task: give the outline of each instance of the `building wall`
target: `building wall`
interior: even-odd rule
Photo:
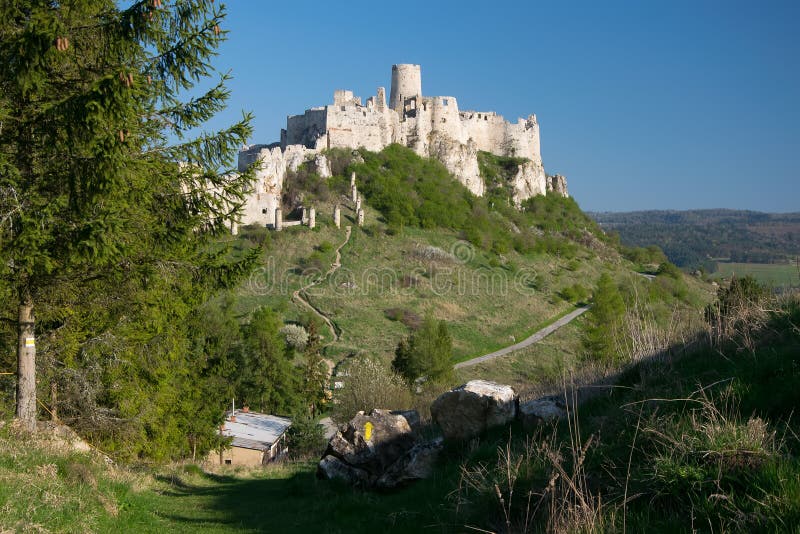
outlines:
[[[235,447],[231,447],[222,451],[222,465],[228,465],[254,467],[263,465],[264,455],[264,451]],[[206,459],[207,463],[219,465],[220,461],[219,450],[210,452]]]

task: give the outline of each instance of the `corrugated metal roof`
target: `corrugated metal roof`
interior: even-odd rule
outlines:
[[[226,415],[226,419],[222,433],[226,436],[233,438],[232,445],[239,447],[258,450],[268,449],[291,425],[291,420],[287,418],[255,412],[244,412],[240,410],[235,410],[235,422],[230,421],[230,411]]]

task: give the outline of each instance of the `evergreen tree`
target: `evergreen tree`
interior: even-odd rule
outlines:
[[[70,345],[111,357],[120,338],[87,348],[88,341],[101,339],[102,329],[130,334],[124,353],[137,341],[140,351],[152,350],[170,355],[173,372],[183,372],[179,354],[185,347],[180,322],[197,302],[188,296],[173,303],[137,300],[169,297],[171,290],[187,291],[194,284],[197,298],[215,287],[228,285],[254,262],[253,254],[237,266],[227,264],[224,251],[209,252],[206,240],[224,230],[235,217],[252,176],[230,172],[235,153],[251,132],[248,117],[224,130],[192,137],[191,133],[224,107],[228,95],[223,74],[216,85],[198,97],[181,99],[197,82],[215,74],[209,62],[225,34],[220,28],[224,15],[222,6],[203,0],[180,0],[163,6],[161,0],[137,1],[122,9],[113,0],[67,0],[60,2],[5,0],[0,6],[0,275],[16,301],[18,321],[18,385],[17,416],[29,430],[36,429],[36,348],[33,313],[46,318],[48,334],[62,328],[75,334]],[[119,322],[131,307],[152,325],[138,332]],[[120,288],[120,297],[133,299],[135,306],[114,304],[107,310],[96,309],[111,300],[109,288]],[[166,403],[176,400],[172,394],[155,400]],[[167,380],[156,372],[155,380]]]
[[[294,412],[300,404],[299,392],[300,384],[298,373],[291,360],[292,354],[279,330],[283,324],[272,310],[262,307],[254,312],[250,322],[244,329],[244,342],[243,361],[237,369],[241,383],[238,396],[245,402],[263,412],[270,413],[289,414]]]
[[[606,361],[612,361],[618,358],[618,343],[621,332],[621,324],[625,311],[625,305],[619,290],[613,280],[608,274],[604,273],[599,278],[594,292],[592,306],[588,313],[588,323],[585,344],[594,357]]]
[[[448,381],[452,378],[452,339],[444,321],[437,321],[429,314],[419,329],[407,338],[399,342],[392,365],[393,369],[410,382],[422,377],[426,377],[433,382]]]
[[[312,418],[317,415],[318,410],[325,401],[328,384],[328,368],[321,355],[321,339],[317,332],[316,324],[312,322],[308,328],[309,337],[304,352],[304,359],[302,371],[302,395],[309,409],[309,413]]]

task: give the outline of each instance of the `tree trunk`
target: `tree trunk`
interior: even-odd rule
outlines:
[[[19,307],[18,338],[18,366],[17,397],[17,409],[16,414],[23,427],[32,432],[36,432],[36,370],[33,305],[31,298],[26,297],[21,300]]]
[[[51,407],[50,411],[51,419],[54,423],[58,421],[58,388],[57,383],[53,377],[50,386],[50,401]]]

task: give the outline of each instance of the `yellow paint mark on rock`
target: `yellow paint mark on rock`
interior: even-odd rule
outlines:
[[[371,438],[373,430],[373,425],[372,423],[368,421],[365,425],[364,430],[364,437],[365,441],[369,441]]]

